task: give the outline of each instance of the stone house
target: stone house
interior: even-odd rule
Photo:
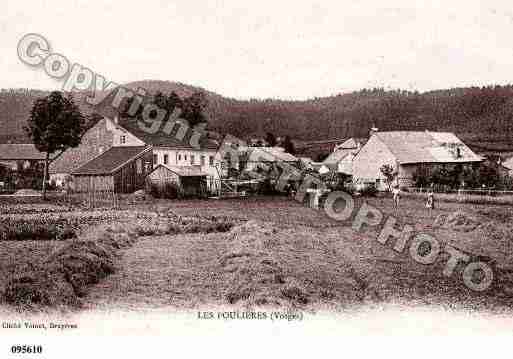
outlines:
[[[53,161],[50,167],[50,179],[63,178],[70,175],[96,157],[114,147],[144,147],[151,146],[152,166],[154,168],[161,164],[176,166],[199,166],[203,172],[207,174],[208,186],[212,189],[219,185],[221,159],[217,155],[218,143],[204,136],[200,137],[199,146],[192,146],[186,136],[183,140],[178,139],[173,133],[167,134],[161,131],[154,133],[145,130],[136,120],[103,118],[84,134],[81,144],[76,148],[69,149]]]

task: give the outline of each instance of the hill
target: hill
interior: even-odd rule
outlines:
[[[513,86],[492,86],[480,88],[461,88],[420,93],[404,91],[386,91],[382,89],[374,89],[303,101],[287,101],[270,99],[242,101],[228,98],[200,88],[175,82],[147,80],[129,83],[124,86],[134,89],[141,86],[152,93],[159,91],[167,94],[174,90],[181,97],[188,96],[196,91],[204,91],[209,102],[208,111],[211,129],[244,138],[250,135],[262,135],[266,132],[272,132],[277,135],[289,135],[299,140],[312,140],[366,136],[370,127],[375,126],[382,130],[435,130],[455,132],[468,143],[483,150],[513,151]],[[7,140],[24,141],[23,128],[33,101],[38,97],[46,95],[45,91],[22,89],[0,90],[0,126],[3,130],[0,136],[0,143]],[[95,112],[112,117],[116,110],[109,108],[108,100],[94,108],[85,103],[85,92],[77,92],[72,95],[84,113]]]

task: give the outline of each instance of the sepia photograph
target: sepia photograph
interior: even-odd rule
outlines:
[[[440,1],[234,1],[95,1],[3,0],[0,21],[0,358],[168,357],[284,356],[433,357],[443,348],[443,356],[478,357],[503,354],[513,328],[513,100],[513,9],[510,2],[497,0]]]

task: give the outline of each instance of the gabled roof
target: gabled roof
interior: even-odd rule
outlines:
[[[336,149],[356,149],[361,145],[366,144],[364,143],[368,140],[367,139],[359,138],[352,138],[354,137],[347,139],[346,141],[336,147]]]
[[[193,130],[189,130],[185,137],[181,140],[175,136],[178,126],[175,125],[176,128],[172,129],[169,134],[165,133],[162,128],[158,129],[155,133],[148,132],[140,128],[136,119],[119,119],[118,124],[116,124],[141,140],[146,144],[155,147],[167,147],[189,149],[195,149],[190,143],[190,137]],[[217,141],[209,138],[205,135],[200,137],[200,149],[217,149],[219,146]]]
[[[286,162],[296,162],[300,160],[293,155],[284,151],[284,149],[279,147],[250,147],[251,152],[250,157],[250,161],[254,158],[258,158],[268,162],[279,162],[277,161]]]
[[[189,166],[176,166],[160,164],[155,168],[153,172],[160,167],[162,167],[176,174],[181,177],[191,177],[204,176],[208,176],[208,173],[204,172],[201,170],[201,166],[197,165]]]
[[[355,152],[355,149],[338,149],[331,153],[323,162],[325,164],[336,164],[344,159],[348,156],[352,157],[354,152]]]
[[[510,170],[513,170],[513,157],[510,158],[506,160],[502,163],[502,166],[505,167]]]
[[[322,163],[329,164],[336,164],[350,156],[348,159],[352,160],[352,157],[358,152],[361,147],[367,140],[362,139],[350,138],[343,143],[337,146],[334,150]]]
[[[0,144],[0,160],[43,160],[46,158],[46,154],[37,150],[33,144]]]
[[[152,149],[151,146],[134,146],[128,147],[112,147],[105,152],[89,161],[79,168],[72,172],[73,175],[105,175],[112,174],[128,163],[138,158],[145,153]]]
[[[383,142],[401,164],[426,163],[458,163],[479,162],[483,160],[482,157],[477,155],[458,138],[454,134],[449,132],[409,131],[390,131],[386,132],[378,132],[373,134]]]

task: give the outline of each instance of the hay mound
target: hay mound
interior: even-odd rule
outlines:
[[[281,243],[277,237],[280,233],[272,224],[258,221],[249,221],[235,228],[226,236],[231,242],[232,251],[220,257],[219,263],[221,270],[227,274],[232,284],[224,296],[229,304],[234,304],[246,306],[259,306],[288,307],[303,306],[311,302],[309,296],[298,279],[288,276],[284,269],[287,265],[280,258],[278,253],[268,243]]]
[[[14,305],[30,307],[34,305],[51,306],[62,304],[72,306],[80,305],[79,298],[86,295],[88,287],[99,282],[99,281],[115,271],[114,260],[117,255],[118,250],[132,245],[136,238],[135,232],[137,228],[126,223],[112,223],[114,224],[98,226],[98,230],[90,231],[82,236],[81,240],[74,240],[56,251],[38,268],[21,276],[11,278],[7,284],[3,297],[6,302]]]
[[[230,284],[225,293],[225,299],[229,304],[246,307],[261,306],[270,306],[274,308],[303,308],[319,302],[332,306],[347,305],[364,299],[366,287],[365,276],[355,269],[350,259],[342,260],[338,249],[338,238],[318,238],[319,234],[308,229],[283,229],[279,230],[270,223],[255,221],[249,221],[244,224],[236,227],[226,235],[229,250],[219,257],[219,270]]]
[[[434,227],[439,227],[456,231],[461,232],[469,232],[474,230],[483,223],[480,220],[464,212],[460,211],[456,211],[449,215],[441,214],[436,218],[434,223]]]
[[[36,270],[13,278],[8,282],[3,296],[5,301],[9,304],[15,305],[21,307],[30,307],[35,304],[45,306],[54,306],[58,305],[75,306],[79,305],[72,286],[60,276],[56,276],[43,270]]]

